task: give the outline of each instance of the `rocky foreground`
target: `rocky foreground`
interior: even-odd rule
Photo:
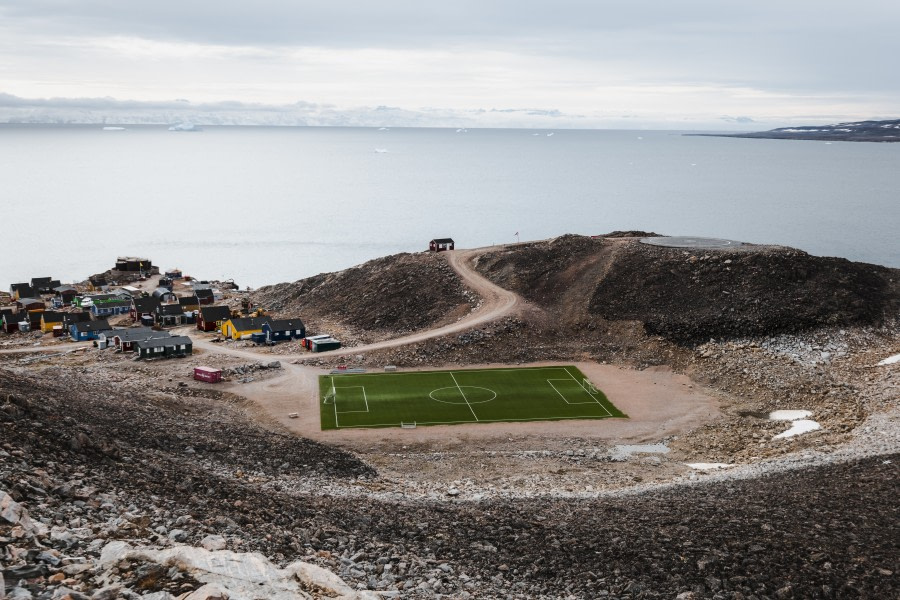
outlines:
[[[189,367],[211,357],[138,364],[98,351],[35,362],[32,355],[0,356],[0,598],[133,598],[209,600],[221,598],[892,598],[900,596],[897,468],[900,452],[898,365],[876,365],[882,358],[900,353],[896,270],[808,256],[780,248],[721,252],[654,249],[627,239],[565,238],[487,252],[476,263],[480,272],[529,301],[522,311],[484,327],[360,357],[318,358],[324,366],[336,362],[433,366],[544,360],[597,361],[638,369],[672,369],[715,394],[722,412],[715,420],[667,438],[640,440],[667,445],[668,454],[622,457],[612,441],[564,436],[467,441],[464,436],[442,444],[358,443],[339,448],[287,435],[237,395],[189,381]],[[407,255],[376,262],[370,272],[346,272],[260,291],[266,308],[310,311],[309,323],[340,327],[350,344],[428,328],[449,318],[441,310],[403,317],[418,307],[417,287],[441,292],[421,300],[460,315],[478,302],[436,257]],[[766,418],[769,410],[808,408],[823,429],[787,440],[773,439],[785,426]],[[269,348],[259,364],[217,355],[237,383],[280,375]],[[684,466],[697,459],[730,466],[710,474]],[[327,300],[340,290],[340,306]]]

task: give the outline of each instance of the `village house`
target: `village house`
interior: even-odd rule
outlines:
[[[114,329],[101,335],[99,339],[106,339],[108,347],[113,347],[124,352],[131,352],[136,350],[135,342],[155,338],[167,338],[172,337],[170,332],[154,330],[148,327],[136,327],[134,328],[124,328]]]
[[[42,311],[46,309],[46,306],[43,300],[39,298],[21,297],[14,302],[18,309],[19,312],[34,311]]]
[[[54,280],[50,277],[31,278],[31,286],[37,294],[48,294],[53,292],[53,288],[60,286],[60,281]]]
[[[262,332],[266,337],[266,341],[273,342],[295,339],[302,339],[305,335],[305,327],[300,319],[287,319],[283,320],[271,320],[261,325]]]
[[[58,326],[62,327],[64,319],[65,313],[54,311],[44,311],[40,313],[41,315],[39,326],[41,331],[48,333],[53,331],[54,326]]]
[[[249,339],[252,334],[257,333],[262,333],[262,324],[271,322],[270,317],[266,316],[262,317],[230,318],[223,323],[222,328],[222,335],[237,340],[245,336]]]
[[[2,312],[2,328],[5,333],[13,333],[19,331],[19,322],[21,319],[21,315],[11,312]]]
[[[86,321],[74,323],[69,326],[69,333],[72,341],[85,341],[97,339],[100,333],[111,330],[112,329],[108,322],[104,319],[93,321]]]
[[[37,294],[29,283],[18,283],[10,285],[10,292],[13,299],[16,300],[23,298],[33,297]]]
[[[184,324],[184,314],[179,303],[175,303],[173,304],[161,304],[156,307],[155,314],[155,323],[161,326],[174,326]]]
[[[192,354],[192,339],[186,336],[173,336],[166,338],[152,338],[133,342],[139,357],[142,359],[150,358],[181,357]]]
[[[210,288],[203,288],[199,289],[195,289],[195,294],[201,306],[206,305],[210,305],[214,303],[215,299],[213,290]]]
[[[438,252],[443,251],[454,250],[455,246],[455,241],[451,238],[438,238],[430,241],[429,246],[430,251]]]
[[[156,310],[160,303],[159,299],[151,296],[138,298],[133,298],[131,306],[130,313],[132,320],[136,322],[142,319],[142,317],[149,317],[155,321]]]
[[[80,312],[67,312],[63,313],[63,327],[65,332],[69,332],[71,324],[82,322],[86,322],[91,320],[91,313],[84,311]]]
[[[67,285],[62,285],[54,288],[53,291],[62,304],[67,305],[72,303],[74,299],[78,294],[78,291],[73,286]]]
[[[204,331],[210,331],[221,330],[222,324],[227,320],[231,318],[231,311],[229,307],[225,306],[200,306],[199,313],[196,323],[199,330]]]
[[[129,313],[131,308],[131,302],[117,297],[117,299],[104,301],[99,303],[93,303],[90,307],[91,313],[95,316],[111,316]]]
[[[189,296],[187,297],[179,297],[178,301],[184,313],[191,312],[199,310],[200,306],[199,299],[195,296]]]

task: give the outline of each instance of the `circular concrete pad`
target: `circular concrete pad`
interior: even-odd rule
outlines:
[[[681,248],[701,248],[705,249],[728,248],[740,246],[744,243],[737,241],[715,238],[675,236],[669,237],[649,237],[640,239],[641,243],[659,246]]]

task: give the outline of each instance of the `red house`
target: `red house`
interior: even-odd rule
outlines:
[[[196,323],[198,329],[202,331],[214,331],[220,328],[223,322],[231,318],[231,311],[229,307],[225,306],[201,306],[199,312]]]
[[[450,250],[454,250],[455,246],[455,241],[451,238],[440,238],[431,240],[429,244],[429,250],[435,252],[445,251]]]

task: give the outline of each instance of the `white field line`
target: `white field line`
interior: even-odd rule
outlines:
[[[455,378],[452,371],[449,372],[454,383],[457,387],[474,417],[477,423],[479,420],[467,398],[465,394]]]
[[[566,404],[572,405],[583,404],[594,404],[597,402],[593,397],[590,401],[584,402],[570,402],[563,393],[559,391],[552,382],[555,381],[563,381],[568,382],[568,379],[557,379],[553,380],[549,379],[548,378],[547,383],[556,391]]]
[[[576,383],[580,387],[599,405],[603,408],[606,413],[611,417],[612,415],[610,411],[588,390],[584,387],[583,383],[578,381],[568,370],[566,367],[564,370]]]
[[[515,418],[497,419],[483,419],[478,422],[482,423],[524,422],[541,421],[575,420],[582,419],[593,420],[607,418],[606,416],[585,415],[562,417]],[[337,427],[340,429],[363,428],[390,427],[400,427],[400,422],[393,423],[384,423],[360,425],[343,426]],[[446,425],[471,424],[471,421],[431,421],[427,422],[417,421],[416,425]]]
[[[367,397],[366,392],[364,386],[340,386],[335,388],[335,407],[337,403],[336,398],[337,389],[362,389],[362,393],[364,400],[366,408],[365,410],[352,410],[336,411],[340,414],[361,413],[370,413],[369,407],[367,401]]]
[[[334,391],[333,404],[334,408],[335,424],[337,429],[341,428],[340,427],[338,419],[337,402],[337,394],[336,389],[334,385],[334,376],[331,377],[332,389]]]

